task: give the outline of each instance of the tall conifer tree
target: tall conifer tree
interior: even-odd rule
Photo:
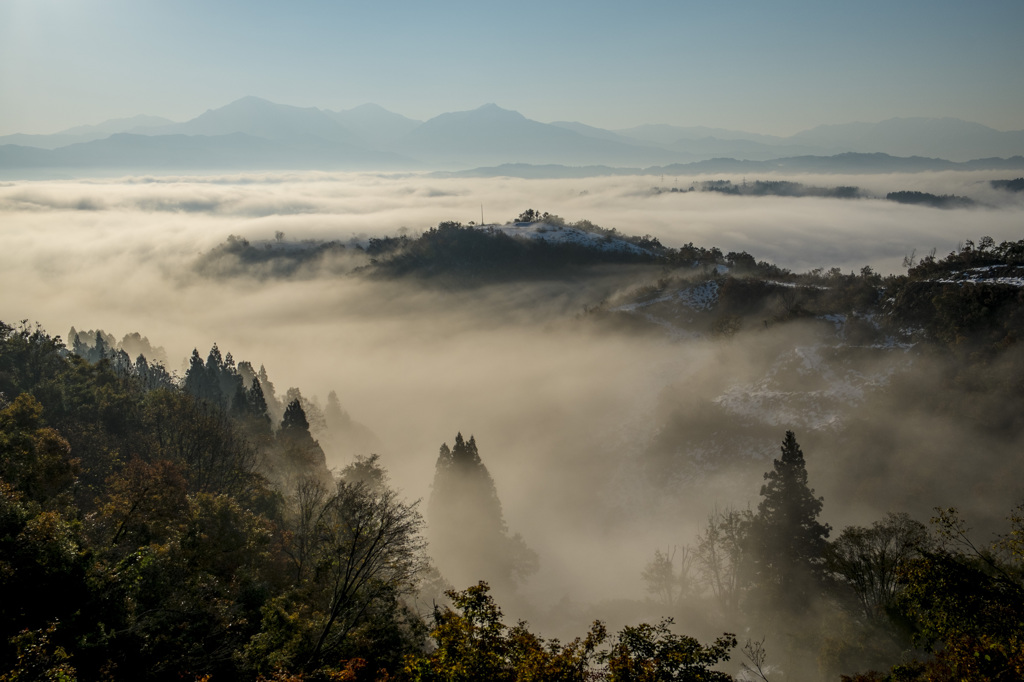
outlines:
[[[807,607],[824,572],[824,558],[830,526],[817,521],[823,506],[823,498],[815,496],[808,484],[808,476],[802,451],[792,431],[787,431],[781,447],[781,457],[773,461],[773,469],[764,474],[765,483],[760,490],[761,500],[752,530],[755,581],[764,589],[772,608],[789,608],[799,610]]]
[[[459,432],[452,448],[442,445],[437,459],[433,487],[428,506],[428,520],[433,540],[432,547],[441,571],[455,584],[472,584],[480,580],[487,580],[499,591],[512,589],[517,581],[536,570],[537,558],[518,534],[510,535],[503,514],[494,481],[480,457],[474,436],[466,441]]]

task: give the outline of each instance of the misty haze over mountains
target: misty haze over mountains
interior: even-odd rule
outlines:
[[[0,137],[0,172],[15,175],[94,169],[106,171],[305,169],[336,170],[460,170],[513,163],[558,166],[600,166],[662,172],[848,171],[869,172],[963,169],[1024,168],[1024,145],[1024,131],[1001,131],[953,118],[895,118],[880,122],[819,126],[785,138],[709,127],[687,127],[653,124],[612,131],[573,122],[541,123],[490,103],[470,111],[444,113],[422,123],[369,103],[343,112],[276,104],[256,97],[245,97],[181,123],[143,115],[73,128],[50,135],[11,135]]]
[[[598,618],[612,630],[668,616],[696,638],[737,630],[762,639],[791,680],[822,680],[907,658],[897,621],[864,624],[838,577],[814,594],[813,610],[770,600],[772,583],[743,581],[723,602],[707,572],[686,568],[721,518],[752,518],[753,510],[783,434],[797,434],[837,547],[877,519],[927,519],[931,509],[956,505],[982,534],[1001,531],[1003,514],[1019,499],[1024,323],[1024,179],[1016,172],[986,170],[1022,157],[969,163],[858,152],[751,160],[671,161],[676,128],[654,125],[619,133],[573,124],[545,125],[492,105],[419,123],[370,105],[339,113],[246,99],[183,123],[135,118],[77,131],[98,138],[50,150],[18,145],[1,149],[69,164],[51,171],[92,177],[34,180],[0,181],[0,319],[71,329],[60,382],[98,377],[95,400],[124,439],[98,440],[91,402],[84,420],[63,452],[108,481],[107,459],[127,468],[162,460],[157,437],[123,426],[122,416],[161,414],[108,401],[105,352],[123,335],[117,365],[169,386],[181,399],[241,416],[257,435],[255,458],[282,511],[262,537],[298,538],[307,471],[326,484],[380,462],[380,479],[403,500],[427,500],[422,536],[433,565],[408,603],[426,605],[414,625],[425,634],[439,590],[485,579],[510,616],[566,641]],[[253,602],[252,615],[224,651],[252,651],[279,622],[314,628],[324,613],[296,577]],[[332,167],[340,159],[373,167],[446,166],[524,158],[470,171],[403,172],[245,171],[253,164]],[[5,350],[14,328],[0,324],[0,433],[10,443],[10,367],[26,374],[41,364]],[[92,506],[110,510],[107,537],[125,524],[117,486],[76,485],[86,526]],[[178,584],[194,585],[198,613],[211,604],[204,563],[200,579],[137,590],[180,613]],[[456,452],[477,457],[483,488],[441,487]],[[65,413],[65,397],[94,394],[47,378],[39,384],[47,420]],[[240,172],[112,174],[128,163],[164,169],[233,163]],[[159,668],[132,660],[142,638],[108,646],[130,671]],[[148,552],[149,538],[125,535],[115,552]],[[652,590],[652,570],[667,563],[668,595]],[[188,611],[196,641],[209,642],[213,628]],[[129,357],[150,349],[156,341],[167,366]],[[661,164],[641,170],[603,163],[609,158]],[[729,131],[697,129],[696,140],[728,140]],[[845,658],[814,674],[838,641]],[[208,543],[216,560],[230,546],[218,536]],[[144,635],[156,642],[169,627],[156,621]],[[373,639],[394,658],[405,650],[389,640]],[[880,640],[864,649],[856,638],[877,632]],[[770,138],[731,140],[771,149]],[[145,482],[139,500],[165,490]],[[12,632],[28,619],[18,614],[5,620]],[[741,525],[738,548],[757,537]],[[338,640],[363,647],[361,633]],[[710,178],[698,169],[731,168]]]

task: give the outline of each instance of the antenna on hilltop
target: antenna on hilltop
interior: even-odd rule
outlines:
[[[482,227],[484,224],[484,216],[483,207],[482,203],[480,207],[481,209],[481,221],[480,223]]]

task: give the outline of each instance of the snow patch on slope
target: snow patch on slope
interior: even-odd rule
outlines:
[[[610,308],[610,312],[619,312],[638,316],[650,323],[664,328],[672,340],[702,338],[702,334],[687,327],[693,324],[693,313],[711,310],[718,300],[719,282],[711,280],[642,300],[637,300]]]
[[[645,308],[659,304],[678,304],[690,309],[702,311],[711,309],[717,301],[719,286],[718,281],[708,281],[648,300],[638,301],[613,308],[612,312],[624,312],[633,313]]]
[[[542,222],[531,222],[529,223],[513,223],[502,225],[486,225],[484,229],[505,234],[515,238],[539,241],[555,244],[573,244],[597,250],[626,253],[642,256],[658,255],[653,251],[643,248],[619,238],[598,234],[567,226],[554,225]]]
[[[963,271],[951,273],[950,277],[935,280],[940,283],[973,284],[1004,284],[1017,287],[1024,287],[1024,268],[1003,264],[997,264],[973,268]]]
[[[712,400],[733,416],[754,422],[788,428],[795,426],[808,429],[821,430],[838,426],[843,415],[849,411],[850,406],[860,402],[868,391],[886,385],[897,369],[899,362],[884,363],[870,371],[864,371],[843,365],[841,354],[850,347],[825,345],[796,347],[780,356],[763,376],[753,382],[734,385]]]

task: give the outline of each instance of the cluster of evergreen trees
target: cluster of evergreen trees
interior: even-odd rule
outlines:
[[[183,383],[183,390],[202,402],[216,407],[231,418],[266,455],[262,460],[261,471],[277,487],[288,490],[295,479],[314,472],[323,480],[328,478],[325,452],[311,434],[305,407],[318,408],[305,402],[297,389],[289,389],[285,406],[277,399],[275,388],[262,364],[257,373],[247,360],[236,364],[230,352],[224,357],[215,343],[204,362],[197,350],[193,351]]]
[[[507,595],[514,586],[537,569],[537,556],[525,543],[519,534],[510,534],[505,521],[495,485],[479,454],[474,436],[467,441],[458,433],[451,449],[444,443],[440,449],[428,509],[428,516],[432,530],[431,546],[444,575],[455,584],[460,585],[483,580]]]
[[[194,266],[199,274],[210,277],[237,276],[255,277],[259,279],[292,277],[301,275],[304,270],[312,267],[339,275],[365,263],[364,254],[358,246],[349,247],[335,240],[327,241],[304,240],[298,242],[285,240],[283,233],[279,232],[274,243],[267,243],[257,246],[241,236],[231,235],[224,242],[199,258]]]
[[[683,680],[728,679],[714,668],[732,655],[737,639],[728,633],[709,645],[672,632],[667,622],[625,628],[612,638],[600,622],[574,642],[545,641],[522,623],[508,628],[486,584],[448,593],[452,603],[429,616],[415,610],[417,585],[430,575],[418,506],[397,498],[376,458],[361,459],[329,479],[313,465],[287,489],[273,486],[260,471],[263,457],[284,439],[311,440],[299,400],[290,402],[278,431],[267,441],[265,412],[254,422],[232,402],[215,403],[174,387],[148,388],[138,376],[116,372],[108,357],[92,365],[37,328],[0,326],[0,542],[0,676],[4,679],[196,679],[209,676],[233,679],[396,679]],[[818,520],[824,502],[809,489],[803,456],[793,434],[788,432],[772,471],[766,474],[758,511],[715,514],[693,551],[712,597],[735,626],[754,620],[803,638],[775,654],[792,672],[798,651],[813,644],[836,670],[866,658],[893,663],[897,648],[921,646],[920,662],[900,663],[892,672],[859,679],[1006,679],[1024,670],[1019,614],[1024,611],[1024,510],[1014,511],[1012,532],[990,548],[976,546],[954,511],[942,512],[935,535],[904,516],[892,515],[868,528],[847,528],[829,544],[829,528]],[[494,484],[472,439],[457,436],[453,447],[441,446],[429,512],[450,552],[464,554],[466,567],[513,585],[537,560],[506,527]],[[214,376],[232,376],[230,359],[190,366],[189,387],[213,392]],[[852,629],[808,637],[807,614],[825,614]],[[260,377],[254,373],[250,387],[232,393],[251,408]],[[675,579],[671,569],[648,572],[649,580]],[[754,665],[764,664],[763,651],[748,642]]]
[[[430,615],[416,611],[419,585],[439,579],[427,560],[422,518],[416,506],[397,497],[376,457],[360,458],[337,474],[325,476],[321,461],[289,458],[289,448],[314,448],[300,399],[289,402],[277,431],[271,431],[259,375],[213,350],[205,363],[196,352],[182,385],[148,387],[136,370],[140,363],[117,370],[109,355],[89,363],[39,328],[0,326],[0,595],[0,680],[158,680],[205,679],[316,680],[593,679],[602,660],[607,680],[658,679],[684,671],[710,674],[710,666],[728,657],[728,639],[708,647],[659,627],[626,628],[607,653],[596,650],[608,637],[600,624],[583,641],[565,645],[533,635],[524,624],[506,629],[485,583],[450,595],[452,603]],[[450,541],[463,544],[468,558],[499,552],[477,568],[510,582],[530,571],[537,559],[505,525],[495,489],[472,439],[457,437],[454,448],[442,447],[432,511]],[[464,523],[463,512],[482,518],[468,545],[446,523]],[[289,461],[287,477],[270,461]]]
[[[424,561],[419,512],[387,487],[383,471],[372,461],[329,476],[297,398],[286,407],[280,428],[272,433],[266,409],[257,415],[259,376],[240,392],[229,358],[191,365],[185,385],[149,387],[137,372],[121,371],[108,356],[93,364],[67,351],[61,341],[36,328],[0,326],[0,595],[0,679],[252,679],[290,673],[326,678],[353,657],[374,669],[397,669],[405,652],[419,650],[423,639],[422,622],[403,604]],[[196,397],[190,391],[203,391],[221,399]]]
[[[955,509],[937,510],[933,531],[904,514],[890,514],[870,527],[848,526],[830,543],[831,527],[818,521],[825,501],[809,487],[804,455],[792,432],[787,432],[772,470],[766,473],[757,510],[715,512],[693,546],[675,552],[682,559],[657,551],[643,574],[649,591],[667,607],[679,609],[710,602],[715,605],[719,620],[769,634],[774,648],[769,656],[761,641],[748,641],[744,651],[760,675],[772,670],[786,679],[842,679],[856,682],[1017,679],[1024,671],[1024,629],[1020,617],[1024,610],[1024,504],[1011,511],[1009,532],[990,546],[977,546]],[[851,673],[873,667],[887,672]]]
[[[1024,671],[1024,630],[1018,617],[1024,610],[1024,504],[1011,512],[1009,532],[990,546],[977,546],[954,509],[938,510],[933,531],[905,514],[889,514],[869,527],[849,526],[830,542],[831,528],[819,520],[825,504],[810,486],[804,456],[793,432],[787,431],[772,469],[765,473],[758,510],[715,512],[693,548],[684,548],[677,566],[674,555],[658,552],[643,574],[649,589],[670,612],[691,607],[727,627],[768,634],[774,649],[751,637],[744,646],[746,679],[842,679],[854,682],[1017,679]],[[420,679],[661,680],[732,680],[715,668],[734,656],[738,638],[727,632],[710,645],[671,632],[671,620],[625,628],[613,639],[599,620],[586,635],[565,645],[536,636],[522,623],[508,628],[485,582],[463,592],[448,591],[452,605],[435,613],[432,633],[437,649],[410,668]],[[510,540],[494,486],[472,438],[466,442],[459,434],[452,449],[443,444],[437,462],[429,518],[449,534],[447,551],[464,556],[474,572],[514,583],[523,547]],[[872,667],[877,671],[853,674]]]
[[[917,191],[905,191],[889,192],[886,196],[886,200],[907,204],[925,205],[937,208],[965,208],[975,205],[975,201],[967,197],[952,195],[938,195]]]
[[[696,183],[687,190],[667,190],[659,188],[654,189],[656,193],[662,193],[666,191],[697,191],[712,192],[740,196],[824,197],[829,198],[852,199],[864,196],[861,190],[854,186],[821,187],[809,186],[797,182],[787,181],[768,181],[756,180],[748,183],[744,180],[741,184],[736,184],[729,180],[710,180]]]

